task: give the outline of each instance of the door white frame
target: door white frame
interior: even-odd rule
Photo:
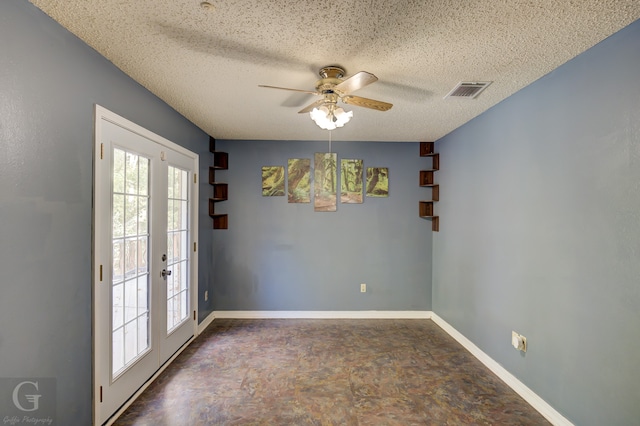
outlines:
[[[92,264],[93,278],[92,292],[93,364],[93,423],[97,425],[102,424],[106,421],[105,413],[101,412],[101,403],[102,387],[99,366],[106,362],[110,362],[111,352],[110,347],[104,347],[105,335],[105,329],[100,324],[99,318],[104,318],[104,312],[100,311],[96,296],[99,292],[99,287],[106,285],[102,278],[104,269],[110,266],[106,259],[110,259],[110,253],[104,253],[104,249],[97,242],[98,227],[105,223],[111,223],[111,212],[96,208],[96,200],[101,200],[111,194],[105,194],[105,186],[96,184],[96,178],[104,167],[111,167],[102,160],[103,155],[102,126],[103,120],[117,125],[129,131],[152,141],[160,145],[190,158],[193,162],[193,170],[197,172],[199,168],[199,159],[198,155],[96,104],[94,111],[94,177],[92,246],[93,250]],[[193,245],[189,250],[193,250],[190,266],[190,284],[192,288],[190,302],[193,318],[193,337],[163,364],[158,365],[158,370],[142,387],[146,388],[168,364],[172,362],[177,356],[195,337],[198,331],[197,321],[198,315],[197,297],[198,291],[198,258],[197,254],[198,222],[198,185],[194,184],[190,195],[193,201],[193,207],[190,213],[191,231],[190,240]],[[115,414],[120,414],[141,392],[141,390],[129,397],[133,397]],[[112,423],[117,416],[113,416],[107,424]],[[197,174],[195,178],[197,183]]]

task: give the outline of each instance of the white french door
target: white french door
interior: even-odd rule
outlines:
[[[101,107],[96,105],[95,139],[96,143],[94,190],[94,415],[96,424],[103,424],[177,351],[196,333],[196,320],[197,268],[195,255],[197,230],[197,187],[195,176],[198,166],[197,155]]]

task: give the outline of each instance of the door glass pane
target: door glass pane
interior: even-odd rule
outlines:
[[[127,194],[138,194],[138,155],[128,152],[126,153],[125,168],[125,180],[126,184],[125,186]]]
[[[119,149],[115,149],[113,155],[113,185],[113,189],[114,193],[124,193],[124,185],[125,177],[124,173],[125,165],[125,152]]]
[[[117,148],[113,150],[112,193],[112,264],[111,319],[112,377],[117,376],[140,357],[149,347],[149,329],[148,325],[149,311],[150,275],[148,258],[149,236],[148,226],[149,220],[149,159]]]
[[[124,284],[118,284],[112,287],[112,319],[113,327],[117,328],[121,327],[124,323]]]
[[[124,214],[125,226],[125,232],[127,236],[133,236],[137,235],[138,229],[138,213],[139,215],[138,196],[136,195],[127,195],[125,198],[125,210]]]
[[[120,194],[114,193],[112,197],[113,208],[112,227],[113,237],[120,237],[124,236],[124,196]],[[115,180],[114,183],[115,186]]]
[[[188,318],[189,305],[188,300],[189,289],[188,270],[188,237],[189,233],[188,208],[188,172],[169,165],[168,177],[168,200],[167,223],[168,231],[167,240],[168,248],[167,270],[172,272],[166,279],[167,289],[167,333],[182,323]]]
[[[149,161],[140,161],[139,164],[138,180],[139,188],[139,195],[149,195],[149,187],[148,183],[149,177]]]
[[[123,327],[118,327],[113,330],[112,336],[112,362],[113,366],[112,368],[114,372],[120,372],[124,367],[124,331]]]
[[[141,196],[138,201],[138,235],[148,235],[148,214],[147,209],[148,211],[147,199]]]

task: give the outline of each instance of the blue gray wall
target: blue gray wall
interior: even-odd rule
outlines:
[[[388,198],[365,198],[364,204],[338,204],[338,212],[314,212],[313,204],[289,204],[286,197],[262,197],[261,192],[261,166],[287,165],[288,158],[310,158],[313,163],[314,152],[328,152],[328,142],[264,141],[217,141],[217,150],[229,152],[229,171],[217,171],[216,178],[229,183],[229,200],[216,206],[216,211],[229,213],[229,230],[215,231],[213,239],[215,292],[212,301],[215,310],[431,310],[431,223],[418,217],[418,200],[429,198],[430,190],[418,186],[419,169],[429,167],[431,159],[420,158],[418,143],[334,142],[331,149],[341,158],[363,159],[365,167],[389,167],[390,189]],[[368,292],[360,293],[360,283],[367,283]]]
[[[438,176],[441,185],[440,232],[434,236],[433,310],[577,425],[630,425],[639,423],[640,409],[640,171],[640,22],[636,22],[498,105],[437,142],[443,166]],[[510,334],[513,329],[528,337],[529,349],[524,356],[510,346]]]
[[[201,155],[201,176],[206,176],[209,160],[207,135],[117,69],[105,59],[25,0],[0,2],[0,151],[0,268],[3,272],[0,287],[0,377],[53,377],[57,379],[58,425],[86,425],[91,423],[91,297],[92,277],[91,270],[93,107],[97,103]],[[200,233],[200,280],[206,283],[210,278],[211,232],[205,225],[210,224],[206,209],[211,187],[204,182],[201,191],[201,221],[205,226]]]

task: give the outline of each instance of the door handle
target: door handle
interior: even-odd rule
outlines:
[[[170,270],[163,269],[161,273],[161,275],[163,278],[167,278],[166,277],[171,275],[172,273],[172,271]]]

